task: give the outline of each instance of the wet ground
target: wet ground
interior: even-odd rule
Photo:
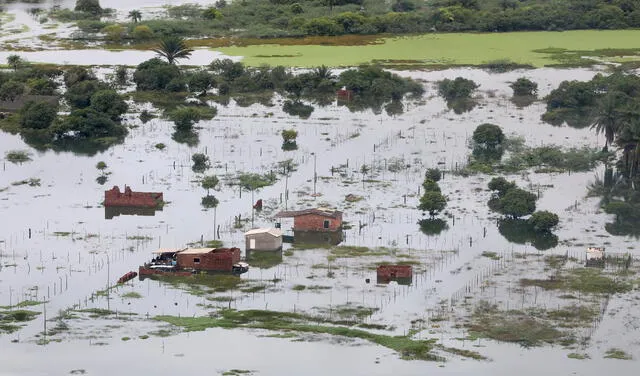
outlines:
[[[307,120],[282,113],[282,98],[274,98],[272,106],[218,105],[218,117],[198,123],[199,145],[192,147],[172,141],[173,123],[158,118],[142,125],[137,112],[151,105],[134,104],[125,124],[133,126],[123,143],[92,155],[34,150],[15,135],[0,132],[0,155],[11,150],[28,150],[32,160],[18,165],[0,159],[0,307],[31,301],[47,302],[26,308],[41,314],[15,333],[0,333],[0,375],[151,373],[169,375],[178,372],[219,374],[234,369],[265,375],[302,373],[307,374],[485,374],[565,374],[594,375],[608,370],[630,376],[637,362],[602,358],[608,349],[621,348],[636,359],[640,358],[636,291],[611,296],[597,322],[583,322],[575,332],[586,344],[550,345],[530,348],[486,339],[471,339],[464,325],[482,299],[497,304],[501,310],[540,308],[549,309],[565,301],[556,294],[515,288],[520,277],[543,278],[552,273],[542,256],[570,254],[579,261],[589,245],[639,256],[635,238],[609,236],[603,226],[612,219],[598,209],[598,198],[586,198],[587,186],[603,173],[601,166],[590,172],[544,174],[525,171],[507,177],[533,192],[541,191],[538,207],[560,215],[559,246],[540,252],[533,245],[510,243],[498,231],[495,214],[487,209],[489,175],[458,176],[452,172],[467,163],[471,135],[476,126],[485,122],[498,123],[509,137],[524,137],[528,146],[600,147],[604,140],[588,129],[550,126],[539,120],[546,107],[539,101],[523,109],[512,104],[509,83],[523,75],[538,83],[542,97],[566,79],[589,80],[599,69],[542,69],[495,74],[475,69],[457,69],[434,72],[398,72],[423,81],[427,91],[422,101],[408,100],[401,116],[350,111],[336,103],[315,110]],[[273,215],[280,210],[327,206],[342,210],[349,225],[342,245],[370,248],[369,255],[344,254],[325,248],[286,248],[268,262],[254,263],[237,285],[179,285],[147,279],[112,288],[119,277],[151,258],[150,252],[159,247],[180,247],[190,242],[215,239],[213,209],[204,210],[199,203],[206,192],[198,183],[202,175],[191,170],[191,155],[206,153],[221,184],[213,193],[220,201],[215,216],[224,245],[244,248],[243,232],[253,227],[274,225]],[[415,333],[415,338],[433,338],[445,346],[474,351],[489,359],[478,361],[439,351],[448,362],[405,361],[394,351],[363,340],[301,333],[288,338],[273,338],[278,332],[255,329],[217,329],[188,333],[151,319],[156,315],[203,316],[222,308],[257,309],[305,313],[331,319],[356,319],[365,324],[387,327],[374,332],[396,335]],[[448,228],[438,234],[426,235],[419,230],[418,191],[426,169],[435,166],[448,171],[439,185],[449,201],[444,215]],[[106,220],[102,202],[106,188],[128,185],[134,190],[163,192],[167,205],[152,216],[120,215]],[[64,54],[42,51],[23,54],[30,61],[100,65],[119,64],[134,65],[150,57],[146,52],[76,52]],[[456,116],[437,95],[435,82],[460,76],[479,82],[478,108]],[[296,167],[287,177],[279,173],[277,183],[252,193],[227,184],[239,173],[280,171],[279,162],[291,159]],[[415,274],[411,285],[375,284],[375,265],[381,262],[412,262]],[[282,151],[281,129],[297,129],[297,151]],[[189,64],[207,64],[214,58],[211,52],[197,51]],[[97,183],[99,160],[107,163],[108,180],[103,186]],[[264,199],[264,211],[252,214],[252,204],[259,198]],[[570,353],[588,354],[589,360],[568,359]],[[583,300],[602,308],[601,296]],[[350,194],[364,198],[354,203],[344,199]],[[238,229],[233,218],[239,215],[246,220]],[[364,164],[370,172],[364,177],[359,171]],[[106,315],[95,315],[95,309],[108,310]],[[486,254],[495,251],[497,260]]]
[[[312,374],[389,374],[456,373],[505,374],[524,362],[539,365],[527,371],[590,374],[613,367],[628,375],[636,363],[601,358],[606,350],[619,346],[636,358],[640,355],[635,339],[636,320],[630,295],[613,296],[608,304],[611,313],[605,314],[587,345],[577,349],[549,345],[530,349],[488,340],[461,340],[468,332],[456,326],[457,298],[475,281],[492,281],[504,287],[492,266],[496,261],[481,255],[488,250],[502,256],[538,252],[531,244],[511,244],[497,231],[496,216],[485,206],[490,194],[485,188],[491,176],[477,175],[462,177],[449,172],[439,184],[450,201],[444,216],[449,228],[436,235],[424,235],[418,228],[417,191],[427,167],[453,170],[465,164],[470,150],[468,143],[474,128],[485,121],[501,125],[509,136],[522,135],[528,145],[599,146],[603,142],[590,130],[551,126],[538,120],[545,108],[541,102],[522,109],[510,103],[508,83],[523,75],[539,83],[543,96],[565,79],[589,80],[597,71],[544,69],[496,74],[470,69],[400,74],[423,80],[427,91],[423,102],[409,101],[402,116],[356,112],[335,104],[317,109],[305,120],[283,114],[278,97],[274,107],[218,105],[218,117],[198,124],[199,146],[189,147],[171,140],[172,124],[159,118],[143,125],[132,113],[126,123],[134,125],[124,143],[96,155],[75,155],[69,152],[34,151],[17,136],[0,133],[0,150],[29,150],[32,161],[18,165],[2,160],[0,195],[3,234],[0,245],[0,305],[8,306],[30,299],[48,303],[28,308],[42,313],[18,332],[1,335],[4,374],[49,374],[83,370],[98,375],[137,369],[169,375],[179,369],[189,371],[244,369],[267,375],[296,371]],[[199,202],[206,193],[197,183],[201,175],[191,171],[191,154],[206,153],[214,166],[206,173],[220,176],[222,184],[213,194],[221,201],[215,213],[224,245],[244,248],[243,232],[253,227],[250,221],[235,229],[234,216],[251,219],[251,203],[262,197],[266,209],[254,215],[253,226],[271,226],[276,211],[329,205],[344,211],[344,219],[354,227],[345,231],[344,245],[392,249],[383,255],[340,257],[328,249],[284,249],[282,260],[251,267],[239,287],[213,289],[136,279],[119,288],[109,289],[119,277],[147,260],[156,247],[178,247],[194,241],[214,239],[214,210],[203,210]],[[362,341],[322,335],[300,335],[293,338],[270,338],[273,332],[239,329],[177,334],[174,327],[169,337],[157,336],[169,327],[149,319],[157,315],[200,316],[224,307],[302,312],[334,319],[365,306],[374,312],[360,318],[364,323],[387,326],[385,333],[403,335],[415,328],[410,321],[423,320],[415,338],[435,338],[447,346],[475,351],[491,360],[477,361],[443,353],[449,362],[403,361],[391,350]],[[636,239],[609,236],[603,226],[610,218],[598,209],[597,199],[586,199],[586,187],[601,171],[543,174],[524,172],[509,177],[522,186],[542,193],[537,208],[552,210],[560,216],[559,245],[543,254],[582,254],[589,244],[635,254]],[[128,184],[135,190],[163,192],[167,205],[153,216],[117,216],[107,221],[102,203],[104,189]],[[454,115],[436,95],[435,81],[462,75],[479,83],[480,106],[468,113]],[[292,159],[297,169],[273,185],[252,193],[227,185],[237,173],[278,171],[278,162]],[[415,273],[411,286],[375,284],[375,265],[381,261],[414,263]],[[41,336],[46,321],[48,331],[60,322],[50,319],[71,306],[77,309],[106,309],[120,313],[97,319],[84,312],[62,321],[69,328],[47,338]],[[282,151],[279,131],[290,128],[298,130],[298,151]],[[108,181],[103,187],[96,182],[98,161],[107,163]],[[508,287],[490,297],[506,307],[511,291]],[[506,280],[517,282],[520,260],[512,257],[508,269],[516,272]],[[590,354],[591,360],[568,360],[567,354],[577,351]],[[365,199],[352,203],[345,200],[348,193]],[[41,185],[15,184],[34,177]],[[360,171],[363,163],[372,170],[364,179]],[[547,274],[543,264],[531,273]],[[344,172],[331,174],[331,168],[341,166]],[[162,152],[154,146],[159,143],[167,144]],[[314,188],[314,169],[319,177]]]

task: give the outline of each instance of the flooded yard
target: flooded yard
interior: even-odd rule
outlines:
[[[601,147],[604,140],[590,129],[548,125],[540,120],[546,105],[540,101],[523,108],[512,104],[509,84],[522,75],[538,83],[541,98],[565,80],[589,80],[600,70],[594,69],[541,69],[494,73],[476,69],[453,69],[431,72],[402,71],[397,74],[419,80],[427,91],[421,99],[404,100],[402,113],[365,111],[353,112],[335,100],[303,119],[282,112],[283,99],[277,95],[266,104],[217,103],[217,117],[197,123],[197,142],[190,144],[175,142],[173,123],[162,117],[140,122],[141,110],[155,110],[150,103],[133,103],[123,122],[130,127],[126,140],[103,151],[35,150],[16,135],[0,132],[0,152],[27,151],[30,160],[17,164],[3,158],[0,175],[0,375],[72,374],[109,375],[117,372],[169,374],[184,373],[280,375],[285,374],[465,374],[492,375],[553,373],[589,375],[611,370],[630,375],[640,355],[638,344],[638,254],[635,237],[609,235],[604,226],[613,219],[599,208],[598,197],[587,197],[589,185],[605,173],[602,165],[589,172],[523,170],[505,177],[539,196],[538,209],[554,211],[560,219],[556,243],[547,248],[499,228],[499,216],[486,205],[492,194],[486,186],[494,175],[462,173],[469,160],[472,131],[482,123],[498,124],[509,139],[522,138],[526,146]],[[199,244],[219,238],[226,247],[239,247],[251,268],[244,274],[134,280],[118,285],[118,278],[151,259],[154,249]],[[251,228],[274,226],[276,212],[328,206],[344,212],[343,241],[335,247],[285,243],[282,251],[261,255],[246,255],[243,233]],[[162,192],[166,204],[152,215],[108,215],[103,206],[104,191],[115,185],[139,191]],[[422,231],[418,222],[428,217],[417,208],[426,169],[437,167],[445,172],[439,186],[449,201],[439,228]],[[436,81],[461,76],[478,82],[477,108],[456,115],[437,94]],[[583,266],[588,246],[604,247],[613,254],[628,255],[631,264],[595,269]],[[382,263],[413,265],[411,283],[376,283],[376,266]],[[253,191],[241,190],[235,178],[248,172],[278,177],[275,184]],[[212,193],[220,201],[216,209],[204,209],[200,203],[207,192],[200,183],[204,174],[217,176],[221,182]],[[203,173],[192,170],[192,155],[207,154],[212,166]],[[296,129],[296,150],[283,150],[281,130]],[[92,51],[73,64],[117,64]],[[216,57],[195,52],[192,64],[207,64]],[[107,165],[104,185],[95,180],[103,174],[95,166],[102,161]],[[118,64],[137,64],[138,52]],[[265,202],[262,211],[252,210],[257,199]],[[18,309],[29,312],[13,320]],[[101,68],[99,74],[111,74],[110,68]]]

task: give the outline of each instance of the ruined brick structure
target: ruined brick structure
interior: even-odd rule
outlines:
[[[110,190],[105,191],[104,207],[117,206],[123,207],[156,208],[162,205],[163,201],[163,193],[159,192],[135,192],[131,190],[131,188],[125,185],[124,193],[120,191],[118,186],[115,186]]]
[[[377,283],[388,283],[391,281],[395,281],[401,284],[410,284],[412,280],[412,265],[379,265],[377,268]]]

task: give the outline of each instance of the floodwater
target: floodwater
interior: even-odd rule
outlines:
[[[29,150],[32,160],[21,165],[0,160],[0,307],[28,300],[47,301],[42,305],[27,308],[42,314],[16,333],[0,335],[0,375],[34,375],[82,373],[101,376],[124,372],[169,375],[177,372],[219,374],[232,369],[252,370],[257,374],[419,375],[426,374],[522,375],[555,374],[596,375],[607,371],[630,376],[637,367],[637,362],[602,358],[611,347],[621,347],[638,360],[637,293],[611,296],[606,313],[580,352],[590,354],[591,360],[567,359],[570,350],[556,345],[529,348],[487,340],[464,340],[465,330],[454,325],[431,322],[430,318],[460,314],[464,308],[455,302],[461,291],[480,279],[509,284],[525,274],[545,273],[508,255],[582,254],[589,244],[638,256],[637,239],[608,235],[603,226],[612,219],[599,210],[597,198],[586,198],[587,187],[602,171],[544,174],[525,171],[508,177],[520,186],[541,194],[537,207],[555,212],[560,216],[559,246],[542,252],[530,244],[509,243],[498,231],[495,214],[488,211],[487,175],[458,176],[450,172],[467,163],[470,136],[477,125],[488,122],[500,125],[508,136],[523,136],[529,146],[600,147],[604,141],[590,130],[551,126],[540,121],[544,103],[519,108],[511,103],[509,83],[524,75],[538,83],[542,97],[566,79],[589,80],[597,69],[543,69],[494,74],[474,69],[456,69],[433,72],[398,72],[423,81],[427,92],[421,101],[406,101],[403,115],[351,111],[335,103],[317,108],[307,120],[282,113],[282,98],[274,97],[272,106],[218,105],[218,116],[198,124],[199,144],[192,147],[172,141],[173,124],[159,117],[143,125],[135,113],[150,105],[133,105],[125,123],[133,126],[124,142],[102,152],[77,154],[71,152],[33,149],[18,136],[0,132],[0,155],[10,150]],[[284,249],[281,262],[253,267],[240,277],[249,290],[234,289],[201,295],[159,281],[135,279],[105,295],[98,293],[151,257],[150,252],[159,247],[182,247],[185,243],[215,238],[214,219],[224,245],[244,248],[243,232],[253,227],[273,226],[276,211],[320,206],[337,207],[352,227],[346,230],[343,245],[396,248],[395,255],[330,259],[328,249]],[[422,319],[427,324],[415,337],[434,338],[445,345],[479,352],[490,360],[477,361],[444,354],[448,362],[404,361],[391,350],[365,341],[319,335],[301,335],[301,340],[265,337],[273,332],[242,329],[217,329],[159,337],[149,333],[168,327],[151,319],[155,315],[203,316],[222,307],[292,311],[331,316],[336,308],[356,306],[376,309],[363,322],[393,326],[383,333],[402,335],[411,329],[411,320]],[[444,218],[449,228],[436,235],[423,234],[416,223],[423,217],[416,207],[425,170],[434,166],[448,171],[439,185],[449,201]],[[101,203],[106,189],[127,184],[134,190],[163,192],[168,204],[154,215],[119,215],[107,220]],[[456,116],[437,95],[435,82],[460,76],[479,82],[479,107]],[[65,319],[69,329],[51,337],[52,343],[38,344],[41,332],[57,325],[51,318],[71,307],[107,309],[121,313],[121,318]],[[191,155],[207,153],[213,165],[205,174],[217,174],[222,184],[212,193],[221,201],[216,210],[203,210],[199,202],[207,192],[198,185],[201,175],[191,170]],[[280,171],[279,162],[291,159],[296,167],[287,177],[279,173],[276,184],[251,193],[229,184],[238,173]],[[416,262],[412,285],[366,283],[366,278],[375,281],[375,265],[382,261],[396,262],[403,259]],[[64,53],[69,63],[134,65],[149,57],[142,52],[123,53],[116,63],[100,51]],[[527,293],[512,300],[505,286],[500,290],[473,291],[476,296],[525,307],[555,303],[554,297]],[[282,151],[281,129],[297,129],[297,151]],[[493,261],[480,255],[489,250],[509,259],[508,267],[496,274]],[[98,161],[107,163],[108,181],[103,185],[96,183]],[[264,211],[252,214],[252,204],[259,198],[264,199]],[[364,197],[353,204],[344,200],[348,193]],[[236,229],[235,216],[250,220]],[[39,178],[39,186],[17,183]],[[42,56],[43,61],[54,62],[54,53]],[[364,164],[370,171],[364,178],[360,171]],[[125,294],[136,292],[141,298],[127,298]],[[154,146],[160,142],[167,146],[162,152]]]

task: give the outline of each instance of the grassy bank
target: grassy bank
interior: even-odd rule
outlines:
[[[391,66],[397,66],[405,68],[416,68],[464,65],[480,65],[494,60],[507,59],[519,64],[527,64],[539,67],[554,65],[565,65],[574,66],[594,64],[595,60],[582,58],[587,56],[610,61],[616,61],[623,57],[640,59],[640,30],[615,30],[611,31],[581,30],[562,32],[465,33],[431,34],[386,38],[373,43],[370,37],[362,36],[363,43],[359,45],[355,41],[358,37],[350,36],[350,45],[327,45],[319,38],[314,38],[314,44],[294,44],[288,39],[280,40],[282,44],[274,45],[275,40],[259,44],[217,48],[224,54],[235,56],[244,56],[243,63],[255,66],[263,64],[306,67],[318,66],[324,64],[328,66],[355,66],[363,63],[375,61]]]
[[[188,331],[197,331],[209,328],[236,328],[240,327],[264,329],[268,330],[289,332],[290,331],[333,335],[354,338],[360,338],[397,351],[403,359],[440,360],[442,359],[431,352],[434,345],[434,340],[415,340],[405,336],[393,336],[373,333],[364,330],[332,325],[330,321],[322,320],[301,314],[296,313],[255,310],[236,311],[232,310],[221,310],[216,317],[191,317],[157,316],[156,319],[181,327]]]

